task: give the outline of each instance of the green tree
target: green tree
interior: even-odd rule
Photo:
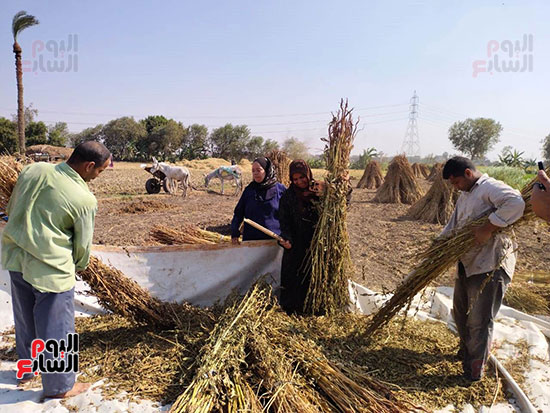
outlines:
[[[26,125],[25,132],[26,136],[26,140],[29,146],[43,144],[48,144],[48,139],[47,135],[48,129],[44,122],[39,121],[37,122],[31,122]]]
[[[499,164],[504,166],[515,167],[524,167],[524,160],[522,156],[525,152],[519,152],[510,146],[504,147],[499,156]]]
[[[379,156],[378,155],[377,149],[373,147],[369,147],[369,148],[363,150],[363,153],[359,156],[358,160],[352,163],[351,165],[351,169],[365,169],[367,164],[375,157]]]
[[[282,147],[284,151],[288,154],[289,158],[293,160],[300,159],[307,159],[309,156],[308,149],[307,145],[303,142],[296,138],[292,137],[285,140]]]
[[[270,139],[266,139],[264,142],[262,152],[263,156],[264,155],[274,150],[278,150],[280,149],[279,144],[277,141]]]
[[[183,139],[182,150],[180,154],[180,159],[203,159],[207,157],[208,147],[208,128],[204,125],[194,124],[185,128]]]
[[[23,86],[22,57],[22,50],[17,40],[19,34],[24,30],[29,27],[39,24],[39,21],[34,16],[26,14],[26,11],[20,11],[14,15],[12,22],[12,31],[14,42],[13,47],[13,51],[15,55],[15,61],[16,71],[18,114],[17,112],[18,122],[18,144],[20,153],[25,153],[25,131],[26,131],[24,115]]]
[[[165,117],[161,115],[151,115],[140,121],[145,127],[148,134],[152,133],[154,129],[159,127],[164,126],[168,123],[168,119]]]
[[[185,129],[182,124],[172,119],[167,119],[162,116],[151,116],[142,121],[146,129],[146,135],[138,141],[138,145],[139,153],[142,160],[150,160],[153,156],[161,160],[175,160],[178,152],[181,151],[183,140],[185,133]]]
[[[479,118],[473,119],[469,118],[464,121],[460,121],[453,124],[449,130],[449,138],[455,148],[460,151],[469,155],[471,159],[482,159],[485,155],[499,140],[500,134],[502,131],[502,126],[497,122],[492,119],[484,118]]]
[[[246,125],[240,125],[234,126],[231,124],[227,124],[224,126],[213,130],[209,138],[210,151],[211,151],[213,157],[223,158],[228,160],[231,159],[239,160],[246,156],[246,150],[250,137],[250,131]]]
[[[83,130],[79,133],[75,134],[71,136],[71,147],[75,147],[82,142],[91,140],[100,142],[104,142],[103,128],[103,124],[99,124],[94,127],[90,127]]]
[[[17,151],[17,123],[3,117],[0,117],[0,154],[7,153],[11,154]]]
[[[70,134],[66,122],[58,122],[53,125],[48,127],[48,144],[55,146],[65,146],[69,138]]]
[[[253,161],[254,159],[264,155],[265,154],[264,149],[264,141],[263,137],[259,136],[252,136],[249,140],[246,146],[246,156],[248,160]]]
[[[104,126],[102,131],[104,138],[104,144],[111,152],[115,160],[134,160],[136,156],[137,152],[138,141],[148,135],[147,134],[145,126],[140,122],[136,122],[133,117],[122,117],[111,121]]]
[[[547,137],[543,140],[543,144],[542,153],[546,163],[550,163],[550,134],[546,136]]]

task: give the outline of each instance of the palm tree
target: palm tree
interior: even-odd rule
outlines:
[[[17,37],[20,32],[29,27],[39,24],[39,22],[34,16],[26,14],[26,11],[20,11],[13,16],[12,27],[12,31],[14,40],[13,49],[15,56],[16,75],[18,94],[18,109],[17,113],[18,125],[18,135],[19,151],[22,155],[25,151],[25,125],[24,114],[23,91],[22,60],[21,62],[22,50],[17,41]]]

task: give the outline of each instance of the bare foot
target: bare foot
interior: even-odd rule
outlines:
[[[44,396],[44,398],[55,398],[59,399],[68,398],[72,397],[87,391],[91,386],[91,383],[75,383],[72,389],[67,392],[49,396]]]
[[[34,378],[35,377],[30,377],[30,378],[18,380],[17,386],[19,387],[23,387],[24,386],[28,383],[32,381]]]

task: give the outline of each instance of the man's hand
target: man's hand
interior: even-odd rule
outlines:
[[[531,203],[534,213],[539,217],[545,220],[550,222],[550,179],[543,170],[542,170],[538,172],[538,181],[545,186],[546,190],[540,189],[538,184],[535,184],[531,198]]]
[[[311,188],[312,191],[319,195],[324,193],[326,188],[326,183],[323,179],[323,181],[314,181],[314,182]]]
[[[474,230],[474,234],[477,246],[478,245],[482,245],[486,243],[491,237],[495,231],[499,228],[488,221],[488,222]]]
[[[233,245],[237,245],[240,244],[239,238],[237,237],[233,238],[232,236],[231,241],[231,242]]]
[[[286,249],[287,249],[287,250],[292,248],[292,246],[290,242],[291,241],[285,240],[283,241],[279,241],[279,244]]]

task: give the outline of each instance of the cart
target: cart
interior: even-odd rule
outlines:
[[[148,179],[145,184],[145,187],[148,194],[158,194],[162,187],[166,193],[171,193],[174,185],[178,185],[172,180],[167,178],[163,172],[159,170],[153,173],[151,171],[152,167],[144,167],[143,169],[149,173],[153,174],[153,178]]]

